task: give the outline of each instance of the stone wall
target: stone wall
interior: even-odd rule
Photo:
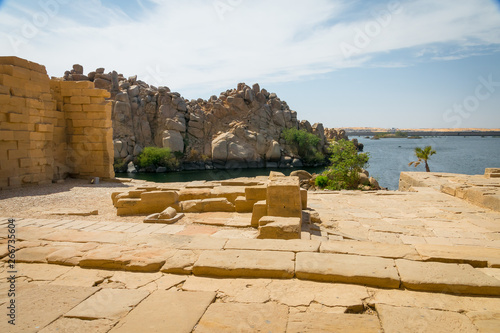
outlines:
[[[58,180],[70,175],[82,177],[114,177],[114,172],[112,167],[113,151],[111,114],[111,102],[104,100],[110,95],[106,90],[94,89],[93,82],[67,82],[49,78],[44,66],[16,57],[0,57],[0,189],[16,187],[26,184],[43,184]]]

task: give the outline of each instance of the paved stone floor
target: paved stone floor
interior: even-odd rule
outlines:
[[[234,214],[188,215],[192,222],[174,225],[143,224],[80,218],[61,219],[16,218],[16,216],[0,217],[0,308],[5,312],[0,318],[0,332],[500,332],[500,213],[479,207],[431,188],[416,187],[413,192],[379,191],[379,192],[309,192],[309,212],[315,222],[319,216],[321,223],[308,223],[307,213],[301,240],[255,240],[255,231],[246,226],[249,216]],[[8,218],[15,217],[15,274],[8,265]],[[6,308],[14,298],[16,307],[16,326],[9,325]],[[7,278],[13,274],[16,276],[14,297],[7,296],[12,287]]]

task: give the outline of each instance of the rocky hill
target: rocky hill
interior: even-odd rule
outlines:
[[[319,142],[316,148],[318,152],[327,153],[328,139],[347,138],[343,130],[325,129],[321,123],[311,124],[306,120],[299,121],[296,111],[291,110],[287,103],[279,98],[276,94],[260,88],[259,84],[255,84],[251,87],[243,83],[239,83],[236,88],[225,91],[218,96],[212,96],[207,100],[200,99],[190,101],[165,86],[156,87],[139,80],[134,76],[127,78],[115,71],[106,73],[103,67],[84,75],[82,66],[74,65],[72,70],[65,72],[64,80],[86,80],[93,81],[96,88],[108,89],[114,102],[112,115],[114,138],[115,159],[122,159],[126,163],[134,159],[146,146],[167,147],[181,156],[183,169],[277,167],[302,166],[308,162],[280,136],[283,130],[293,128],[302,129],[319,137]]]

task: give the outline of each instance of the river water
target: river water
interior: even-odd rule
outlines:
[[[492,137],[458,137],[444,136],[442,137],[425,137],[421,139],[389,138],[377,140],[361,137],[350,137],[357,138],[359,142],[364,144],[364,152],[370,153],[369,167],[367,168],[370,174],[379,181],[380,185],[391,190],[398,189],[399,176],[401,171],[425,171],[425,167],[421,165],[417,167],[408,166],[408,162],[415,161],[414,148],[430,145],[437,151],[429,160],[429,164],[431,172],[443,172],[469,174],[484,174],[484,169],[488,167],[495,167],[500,168],[500,138]],[[171,182],[184,182],[196,180],[220,180],[239,177],[250,177],[269,174],[271,170],[283,172],[287,175],[295,169],[236,169],[234,170],[218,170],[188,171],[154,174],[156,173],[130,174],[117,173],[117,177],[127,177],[164,183]],[[320,173],[324,168],[303,168],[310,172]]]

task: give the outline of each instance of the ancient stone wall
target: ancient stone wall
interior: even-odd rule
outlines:
[[[110,93],[104,90],[94,89],[93,82],[66,82],[55,79],[49,79],[44,66],[16,57],[0,57],[0,189],[16,187],[26,184],[41,184],[64,178],[68,175],[87,177],[114,177],[114,172],[112,167],[113,153],[111,114],[111,102],[104,100]]]

